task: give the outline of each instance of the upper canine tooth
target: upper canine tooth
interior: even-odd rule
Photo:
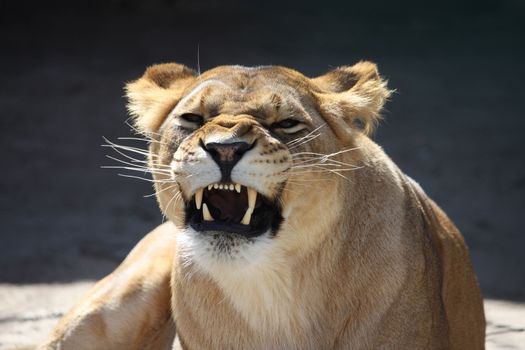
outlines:
[[[208,185],[207,189],[208,187],[208,190],[211,190],[213,188],[213,184],[209,184],[211,185]]]
[[[248,206],[253,210],[254,209],[257,196],[257,191],[254,189],[250,187],[247,188],[248,198]]]
[[[252,216],[254,210],[257,197],[257,191],[251,187],[247,187],[248,201],[248,207],[242,220],[241,223],[245,225],[249,225],[251,220],[251,216]]]
[[[214,220],[206,204],[207,203],[203,203],[202,207],[203,219],[206,221],[214,221]]]
[[[200,210],[202,202],[203,192],[203,188],[200,188],[195,194],[195,198],[196,208]]]
[[[241,185],[239,184],[235,184],[235,189],[239,194],[241,191]]]

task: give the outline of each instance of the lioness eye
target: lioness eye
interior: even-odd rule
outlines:
[[[283,132],[288,133],[295,133],[301,130],[305,127],[304,124],[297,120],[293,119],[285,119],[278,122],[273,123],[271,126],[272,129],[281,129]]]
[[[201,126],[204,122],[204,118],[201,116],[196,114],[190,113],[185,113],[174,119],[174,124],[179,127],[185,129],[194,130]]]
[[[191,113],[186,113],[184,114],[183,114],[179,117],[181,118],[188,122],[197,124],[201,125],[203,122],[203,117],[199,115]]]

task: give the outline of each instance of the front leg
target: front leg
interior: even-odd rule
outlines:
[[[171,349],[175,334],[175,326],[172,319],[170,298],[171,300],[170,278],[175,248],[175,238],[176,228],[170,221],[152,231],[140,241],[116,270],[96,284],[78,304],[61,319],[46,342],[36,349],[42,350],[61,349],[65,350],[100,349]]]

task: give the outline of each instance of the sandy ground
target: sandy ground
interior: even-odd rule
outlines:
[[[50,331],[61,315],[92,286],[93,282],[78,282],[67,284],[44,284],[19,286],[6,284],[0,284],[0,299],[2,303],[0,307],[0,350],[4,350],[31,347],[43,340]],[[487,349],[523,349],[525,344],[525,303],[513,303],[487,299],[485,303],[487,322]]]
[[[521,219],[525,210],[525,46],[525,4],[515,0],[480,1],[467,5],[457,2],[410,2],[406,5],[385,1],[352,3],[344,0],[331,7],[303,0],[301,8],[281,1],[225,2],[154,1],[151,8],[130,8],[129,1],[115,0],[77,9],[21,6],[18,12],[0,10],[1,53],[0,58],[0,165],[0,346],[33,343],[46,332],[59,315],[92,283],[111,271],[125,256],[134,244],[162,220],[154,199],[142,197],[153,192],[149,183],[124,179],[99,166],[113,164],[100,146],[104,135],[112,140],[129,135],[122,84],[138,77],[149,64],[175,60],[197,68],[197,46],[202,70],[221,64],[278,64],[293,67],[313,77],[335,67],[363,59],[374,60],[395,91],[375,139],[404,171],[419,182],[456,223],[466,238],[486,303],[489,322],[487,342],[491,348],[512,349],[525,348],[524,332],[525,268],[523,261],[524,233]],[[153,9],[161,3],[172,7]]]
[[[0,284],[0,299],[2,303],[0,307],[0,350],[4,350],[31,347],[43,340],[50,331],[57,320],[93,283],[89,282],[78,282],[67,284],[44,284],[19,286],[6,284]],[[487,299],[485,303],[487,322],[487,349],[491,350],[502,349],[523,349],[525,345],[525,303],[513,303]]]

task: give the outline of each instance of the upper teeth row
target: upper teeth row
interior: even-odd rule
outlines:
[[[211,184],[207,186],[208,190],[214,189],[229,190],[231,191],[236,190],[239,194],[241,191],[241,187],[243,187],[239,184],[226,184],[214,183],[216,184]]]

